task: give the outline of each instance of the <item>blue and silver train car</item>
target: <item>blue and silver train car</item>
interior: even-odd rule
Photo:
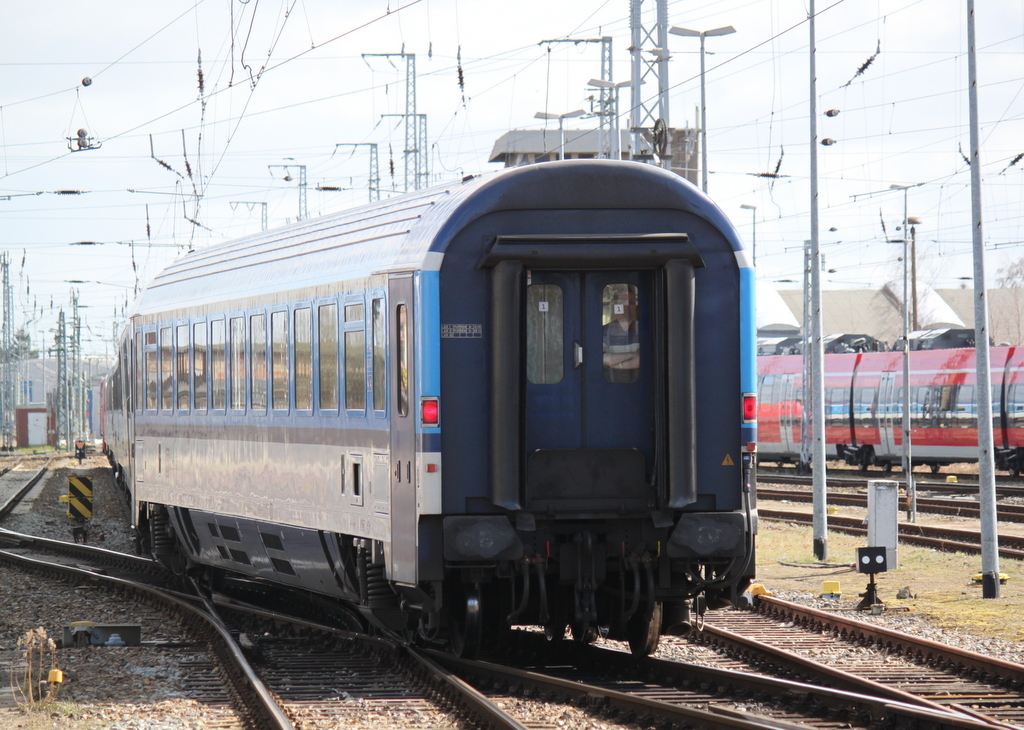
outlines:
[[[145,549],[165,561],[212,577],[236,574],[303,589],[356,606],[366,622],[472,652],[511,624],[533,624],[586,641],[601,632],[629,640],[635,652],[650,652],[663,632],[680,632],[695,609],[741,602],[754,572],[755,498],[751,465],[756,435],[753,269],[732,225],[712,202],[677,175],[638,163],[587,160],[537,164],[463,180],[189,253],[156,277],[134,306],[104,397],[107,448]]]

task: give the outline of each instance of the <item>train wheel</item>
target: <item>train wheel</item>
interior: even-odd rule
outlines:
[[[631,652],[635,655],[646,656],[655,652],[659,644],[662,619],[662,603],[656,603],[650,619],[647,619],[646,614],[633,617],[627,625],[627,637]]]
[[[459,657],[472,658],[479,654],[482,636],[482,609],[479,587],[468,587],[465,592],[465,600],[461,611],[456,612],[451,621],[450,641],[453,652]]]

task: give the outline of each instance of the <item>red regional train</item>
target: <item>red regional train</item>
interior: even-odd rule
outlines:
[[[824,380],[827,457],[865,468],[876,465],[888,470],[902,459],[903,352],[826,354]],[[978,461],[978,434],[975,352],[973,348],[938,350],[922,350],[910,352],[910,397],[912,458],[914,465],[929,465],[935,473],[945,464]],[[803,361],[801,355],[758,356],[758,450],[760,462],[800,463],[802,414]],[[991,352],[992,424],[997,468],[1019,476],[1024,467],[1024,347],[992,347]]]

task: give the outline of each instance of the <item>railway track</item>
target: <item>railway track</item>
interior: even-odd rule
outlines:
[[[726,669],[634,656],[626,652],[565,641],[548,643],[540,633],[512,632],[502,644],[510,650],[498,664],[458,658],[446,653],[387,645],[381,639],[369,639],[290,616],[239,603],[236,599],[217,595],[215,600],[230,611],[239,608],[268,622],[252,629],[267,637],[256,643],[260,663],[284,668],[297,661],[308,665],[309,681],[296,690],[305,704],[311,697],[328,712],[340,702],[339,693],[349,700],[366,693],[366,689],[344,683],[352,673],[371,684],[381,661],[367,661],[355,644],[378,644],[386,649],[386,665],[399,666],[404,656],[441,665],[479,690],[482,701],[524,718],[519,726],[556,727],[586,722],[587,716],[613,725],[752,729],[766,727],[825,730],[853,727],[919,727],[975,729],[989,726],[966,712],[934,705],[911,695],[896,697],[883,687],[877,696]],[[405,692],[392,691],[396,717],[409,715]],[[316,635],[310,651],[309,637],[279,632],[284,624],[311,630]],[[419,727],[413,710],[411,721],[401,723],[403,727]],[[566,712],[584,713],[582,718],[567,720]],[[340,657],[341,676],[333,675]]]
[[[981,536],[979,531],[948,526],[928,526],[900,521],[898,525],[898,533],[900,542],[919,545],[946,552],[961,552],[969,554],[981,554]],[[759,504],[758,511],[760,519],[782,521],[797,524],[813,524],[813,516],[811,512],[768,508]],[[865,519],[828,515],[828,529],[855,535],[868,535]],[[1012,535],[1000,535],[998,549],[1000,558],[1024,560],[1024,538]]]
[[[756,666],[775,665],[798,676],[854,691],[866,681],[888,687],[893,699],[912,695],[930,706],[943,707],[993,725],[1016,727],[1024,726],[1024,666],[979,654],[836,614],[765,596],[757,597],[758,618],[744,612],[726,611],[709,614],[702,631],[694,635],[702,642],[720,647]],[[834,665],[822,674],[819,663],[812,658],[825,654],[833,657]],[[870,690],[877,696],[886,696],[875,690]]]
[[[179,663],[188,674],[193,694],[205,705],[222,709],[208,727],[290,729],[304,722],[319,722],[339,713],[353,718],[360,727],[376,722],[383,726],[424,727],[459,727],[463,718],[475,726],[522,730],[522,726],[492,706],[444,669],[423,658],[412,667],[408,656],[397,662],[393,658],[404,649],[398,644],[350,634],[328,641],[296,640],[294,636],[275,642],[261,636],[258,645],[221,620],[216,607],[197,592],[182,592],[180,583],[155,561],[86,545],[47,539],[0,529],[0,561],[9,569],[19,569],[111,591],[111,601],[125,595],[179,618],[188,628],[186,635],[162,636],[157,645],[184,647]],[[247,658],[247,653],[259,659],[258,669]],[[200,645],[209,651],[195,651]]]
[[[728,670],[632,656],[621,652],[564,642],[555,655],[521,653],[516,667],[499,667],[416,650],[388,638],[370,637],[252,607],[218,594],[205,604],[201,596],[174,590],[175,580],[154,562],[90,546],[0,531],[0,562],[94,586],[102,585],[184,616],[190,635],[164,637],[164,641],[194,653],[185,658],[196,691],[224,710],[216,728],[280,728],[317,725],[339,715],[357,726],[546,728],[572,725],[571,713],[608,718],[614,724],[653,723],[683,727],[776,728],[906,727],[973,728],[989,727],[990,717],[964,708],[924,702],[914,697],[847,689],[818,680],[808,684]],[[198,642],[213,647],[213,658],[193,650]]]
[[[919,496],[917,500],[917,509],[922,512],[974,519],[980,519],[980,508],[976,498],[964,499],[932,498]],[[759,499],[806,503],[813,503],[813,493],[808,490],[784,490],[758,487],[758,495]],[[867,494],[833,491],[827,495],[828,504],[833,505],[867,508]],[[997,520],[1004,522],[1024,522],[1024,505],[1010,504],[997,505]],[[901,495],[902,508],[906,509],[909,500],[905,495]]]
[[[948,475],[955,477],[956,481],[924,476],[915,472],[914,484],[919,493],[923,491],[936,493],[977,495],[979,487],[976,478],[965,478],[961,475]],[[829,470],[826,481],[830,487],[849,489],[866,489],[868,481],[883,479],[898,482],[904,489],[906,481],[900,473],[893,474],[856,472],[852,470],[846,473]],[[758,482],[767,485],[785,484],[810,486],[813,478],[811,475],[799,475],[790,470],[765,469],[758,467]],[[1024,497],[1024,483],[1019,479],[997,474],[996,483],[997,496],[1020,498]]]
[[[6,465],[0,471],[0,521],[10,514],[21,501],[42,478],[49,468],[52,458],[45,460],[45,464],[26,480],[18,469],[26,460],[20,460],[10,465]]]
[[[542,697],[558,701],[570,701],[617,723],[645,726],[797,728],[901,727],[976,728],[989,726],[966,713],[927,705],[917,697],[906,703],[887,697],[850,692],[761,674],[690,663],[632,656],[626,652],[565,641],[546,645],[535,636],[519,659],[504,659],[500,665],[435,654],[435,658],[493,697],[515,696]]]

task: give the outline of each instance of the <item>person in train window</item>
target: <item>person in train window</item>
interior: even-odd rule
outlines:
[[[616,290],[611,302],[610,312],[606,311],[606,322],[603,326],[603,362],[605,379],[612,383],[628,383],[635,382],[639,374],[640,360],[637,313],[636,288],[632,285],[620,284],[608,286]]]

